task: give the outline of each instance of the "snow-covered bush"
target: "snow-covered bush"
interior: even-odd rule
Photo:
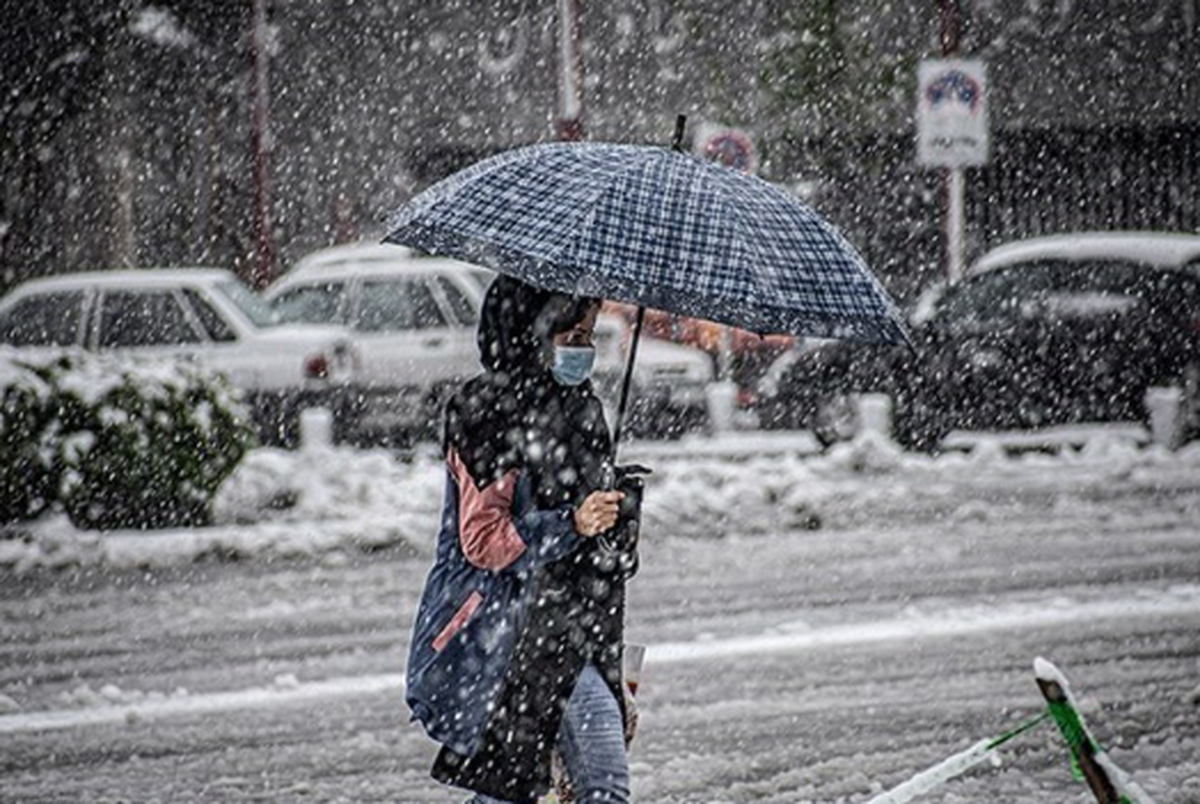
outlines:
[[[0,523],[32,519],[44,512],[56,498],[57,475],[56,466],[56,436],[60,428],[53,389],[47,378],[49,368],[38,369],[0,358],[0,481]]]
[[[0,429],[0,446],[6,521],[36,516],[57,501],[79,528],[146,528],[207,522],[211,498],[251,444],[252,434],[246,413],[226,380],[187,363],[134,360],[75,353],[41,366],[11,364],[3,369],[4,405]]]

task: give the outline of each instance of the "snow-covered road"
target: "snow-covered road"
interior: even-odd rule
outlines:
[[[648,506],[643,568],[632,589],[630,639],[650,646],[640,696],[643,726],[633,754],[637,800],[652,802],[860,802],[958,750],[1012,727],[1041,708],[1031,662],[1043,654],[1071,675],[1096,735],[1161,803],[1200,802],[1200,453],[1168,455],[1109,443],[1067,456],[1008,457],[984,444],[973,456],[915,460],[868,442],[827,457],[696,454],[658,457]],[[400,691],[409,620],[429,558],[419,533],[436,517],[437,469],[433,464],[383,469],[374,456],[338,456],[314,462],[356,492],[358,519],[334,505],[326,519],[298,505],[290,516],[196,531],[96,539],[53,523],[0,553],[0,656],[0,772],[0,799],[18,801],[461,801],[425,777],[432,746],[407,721]],[[1050,728],[1042,727],[1010,744],[998,766],[984,765],[921,800],[935,802],[1088,802]],[[392,517],[375,483],[401,488]],[[328,488],[315,474],[304,488]]]

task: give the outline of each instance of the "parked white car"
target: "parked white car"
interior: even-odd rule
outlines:
[[[343,325],[351,329],[360,363],[354,381],[335,411],[339,439],[366,444],[402,442],[436,436],[442,403],[450,387],[480,370],[475,333],[485,288],[492,275],[484,270],[459,261],[419,255],[403,247],[388,245],[351,245],[325,249],[304,258],[266,290],[265,296],[279,320],[293,323]]]
[[[625,426],[627,433],[636,437],[659,438],[676,438],[688,432],[707,428],[710,424],[707,389],[714,377],[713,362],[707,353],[699,349],[643,335],[638,344]],[[623,317],[614,313],[603,313],[598,317],[594,338],[597,351],[597,360],[593,378],[596,389],[610,412],[616,411],[633,329]]]
[[[454,385],[481,371],[476,340],[479,312],[493,272],[459,261],[421,255],[399,246],[364,244],[329,248],[305,257],[264,292],[277,318],[287,322],[346,325],[352,331],[360,366],[334,418],[344,423],[338,437],[365,445],[437,437],[442,403]],[[705,387],[712,377],[711,360],[700,350],[643,337],[636,364],[629,433],[670,436],[708,423]],[[629,329],[621,317],[605,314],[597,327],[596,386],[610,409],[616,404]]]
[[[166,268],[76,273],[36,279],[19,284],[0,300],[0,343],[19,357],[41,359],[72,349],[115,350],[152,358],[196,360],[224,375],[243,392],[264,442],[289,445],[298,437],[298,412],[306,406],[325,405],[353,370],[353,347],[344,328],[279,326],[261,298],[229,271],[210,268]]]

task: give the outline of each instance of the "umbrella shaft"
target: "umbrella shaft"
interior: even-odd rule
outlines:
[[[624,373],[614,425],[612,462],[615,467],[617,464],[617,453],[623,428],[623,424],[628,402],[637,350],[645,314],[645,306],[639,306],[637,311],[626,365]]]

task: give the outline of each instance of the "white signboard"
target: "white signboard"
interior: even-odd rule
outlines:
[[[924,60],[919,64],[917,118],[919,163],[927,166],[958,167],[985,164],[988,156],[987,90],[985,65],[981,60]]]

